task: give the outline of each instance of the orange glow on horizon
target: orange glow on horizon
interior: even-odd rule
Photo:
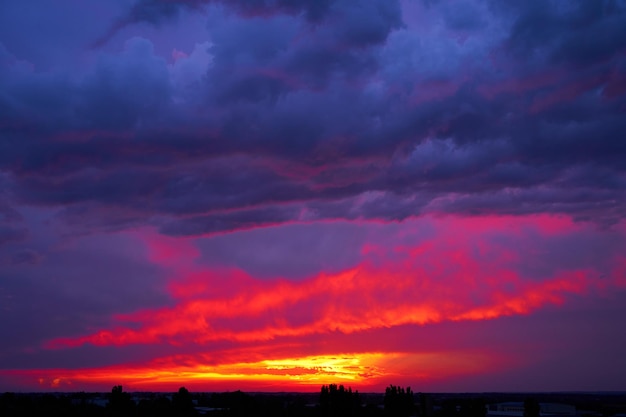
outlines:
[[[198,390],[209,390],[215,386],[228,387],[230,382],[234,387],[249,386],[258,389],[264,387],[273,389],[280,388],[295,391],[315,391],[323,384],[334,383],[348,385],[361,390],[365,389],[377,390],[400,377],[408,375],[425,381],[473,372],[488,367],[495,366],[503,360],[487,354],[454,352],[422,353],[377,352],[367,353],[309,356],[297,358],[267,359],[256,362],[207,365],[200,363],[182,366],[162,359],[145,365],[134,365],[72,370],[67,369],[17,370],[0,371],[0,374],[9,374],[18,379],[35,382],[40,388],[69,389],[82,389],[89,386],[105,390],[111,385],[122,384],[130,391],[172,391],[183,385]],[[203,359],[200,357],[186,357],[187,361]],[[398,367],[403,371],[398,373]]]

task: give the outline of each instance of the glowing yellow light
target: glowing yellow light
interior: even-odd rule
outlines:
[[[321,384],[336,383],[346,383],[355,388],[383,386],[390,381],[403,380],[409,378],[413,381],[428,380],[435,376],[442,378],[451,375],[475,372],[495,366],[496,358],[480,353],[470,354],[462,352],[407,353],[399,352],[389,353],[370,352],[330,355],[315,355],[292,358],[269,359],[260,361],[207,365],[201,356],[175,356],[146,364],[100,368],[68,370],[70,369],[10,371],[15,377],[27,378],[34,382],[49,384],[53,387],[70,386],[102,386],[122,384],[132,390],[171,390],[184,385],[202,389],[209,387],[232,387],[236,389],[247,387],[279,387],[283,389],[310,389]]]

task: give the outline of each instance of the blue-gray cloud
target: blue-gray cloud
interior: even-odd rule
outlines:
[[[312,218],[399,220],[428,212],[485,213],[563,213],[609,225],[624,218],[624,120],[626,65],[622,28],[626,26],[626,12],[619,2],[573,2],[567,7],[545,2],[527,2],[521,5],[469,0],[454,8],[444,2],[430,1],[421,6],[419,14],[395,1],[261,2],[148,1],[126,5],[124,25],[146,24],[159,25],[199,12],[207,19],[206,43],[174,62],[158,55],[150,39],[130,38],[120,52],[104,51],[79,73],[31,68],[17,45],[0,47],[0,136],[0,162],[13,203],[61,208],[60,217],[77,226],[115,229],[151,223],[170,235],[212,233],[300,219],[304,211]]]

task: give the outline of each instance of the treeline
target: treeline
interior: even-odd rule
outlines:
[[[188,417],[205,415],[215,417],[428,417],[486,417],[485,400],[475,399],[441,403],[433,408],[433,398],[427,394],[413,393],[410,387],[388,386],[383,394],[362,394],[342,385],[331,384],[322,386],[318,397],[311,394],[248,394],[240,391],[221,393],[190,393],[184,386],[172,394],[131,394],[123,391],[122,385],[115,385],[107,395],[79,393],[62,395],[48,394],[18,394],[6,393],[0,397],[0,417],[38,416],[57,417],[91,416],[96,417]]]
[[[111,393],[102,398],[99,394],[78,393],[68,394],[25,394],[5,393],[0,396],[0,416],[5,417],[39,416],[46,417],[132,417],[182,417],[198,415],[195,409],[191,394],[184,387],[172,395],[158,394],[137,401],[128,393],[123,391],[122,386],[118,385],[113,387]]]

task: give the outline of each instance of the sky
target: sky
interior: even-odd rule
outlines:
[[[338,383],[366,392],[382,392],[388,384],[411,386],[414,392],[546,391],[623,390],[626,385],[626,14],[626,1],[370,0],[9,0],[0,2],[0,391],[107,391],[119,383],[128,391],[172,391],[184,386],[193,391],[318,391],[321,384]]]

